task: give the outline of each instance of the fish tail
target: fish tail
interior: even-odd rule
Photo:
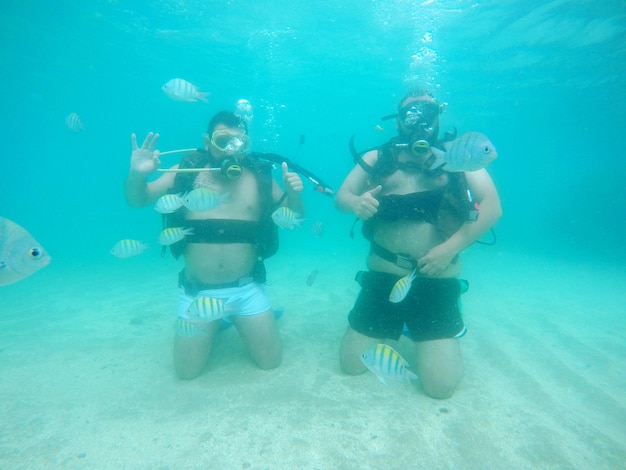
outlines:
[[[196,94],[197,98],[206,103],[208,103],[208,96],[211,94],[208,92],[202,92],[198,91]]]

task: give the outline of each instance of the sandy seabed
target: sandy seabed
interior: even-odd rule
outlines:
[[[0,289],[0,468],[277,469],[626,469],[626,271],[616,266],[542,258],[471,247],[464,259],[471,290],[462,298],[468,332],[462,341],[467,373],[455,396],[444,401],[428,398],[416,387],[401,383],[382,385],[371,372],[355,377],[343,375],[338,366],[338,344],[346,326],[346,316],[358,291],[353,274],[363,265],[362,253],[328,252],[316,257],[278,255],[268,261],[270,295],[274,305],[285,310],[279,322],[285,352],[281,368],[262,372],[251,362],[234,327],[220,332],[207,370],[194,381],[180,381],[174,375],[171,358],[177,265],[173,260],[132,259],[107,261],[100,267],[54,263],[21,282]],[[407,355],[411,345],[405,338],[394,346]],[[320,271],[311,287],[305,284],[312,269]]]

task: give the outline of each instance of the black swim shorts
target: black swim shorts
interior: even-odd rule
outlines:
[[[389,302],[389,295],[394,285],[401,277],[393,274],[371,271],[362,271],[357,274],[357,280],[361,286],[361,290],[348,318],[351,328],[366,336],[383,339],[399,339],[406,325],[407,334],[413,341],[425,341],[457,337],[461,336],[465,331],[460,304],[460,295],[467,290],[467,282],[454,278],[434,278],[416,277],[406,297],[399,303]]]

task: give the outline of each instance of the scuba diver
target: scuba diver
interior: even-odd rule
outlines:
[[[366,261],[368,270],[356,274],[361,290],[348,317],[349,326],[341,342],[340,363],[343,371],[349,374],[360,374],[368,369],[361,356],[375,344],[398,339],[403,333],[415,344],[415,370],[424,393],[435,398],[446,398],[452,395],[464,375],[459,339],[466,331],[460,308],[460,295],[467,289],[467,282],[458,278],[461,272],[460,252],[476,241],[494,225],[502,214],[498,193],[490,176],[484,168],[470,172],[447,172],[440,168],[431,170],[435,149],[445,149],[444,143],[455,138],[449,134],[439,141],[439,116],[443,108],[428,91],[413,90],[401,99],[396,113],[383,119],[395,118],[398,135],[385,144],[360,154],[354,148],[353,138],[350,145],[356,163],[337,192],[335,203],[340,212],[353,213],[363,222],[362,233],[371,244]]]
[[[181,379],[192,379],[198,376],[208,362],[215,336],[225,318],[235,325],[253,359],[262,370],[278,367],[282,356],[282,347],[275,318],[266,292],[264,259],[274,254],[278,248],[277,228],[271,218],[272,212],[280,205],[302,215],[304,211],[302,199],[303,182],[298,173],[290,170],[285,161],[280,162],[284,193],[272,176],[273,163],[257,157],[265,154],[248,153],[250,145],[246,122],[230,111],[220,111],[211,119],[204,140],[204,148],[191,151],[184,155],[179,164],[164,170],[160,177],[148,183],[147,177],[160,168],[160,152],[155,149],[159,135],[150,133],[139,148],[134,133],[131,137],[132,149],[130,168],[125,185],[125,194],[129,205],[136,207],[158,203],[156,208],[164,213],[165,234],[182,234],[177,238],[165,237],[174,257],[184,256],[184,268],[179,275],[178,309],[175,326],[174,363],[177,374]],[[217,195],[220,199],[217,205],[212,198]],[[185,206],[179,202],[184,196]],[[273,155],[274,161],[281,157]]]

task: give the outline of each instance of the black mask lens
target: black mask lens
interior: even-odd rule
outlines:
[[[405,129],[412,132],[418,131],[432,127],[439,114],[439,107],[436,103],[430,102],[413,102],[399,110],[398,115]]]

